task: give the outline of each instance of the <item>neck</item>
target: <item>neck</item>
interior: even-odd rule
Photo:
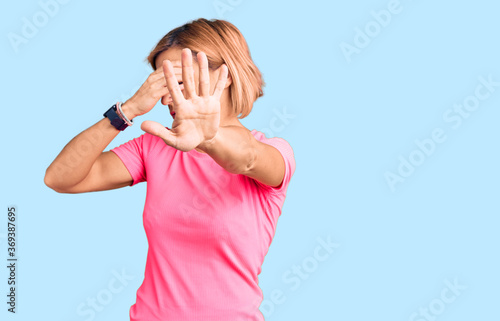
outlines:
[[[229,87],[223,91],[220,101],[221,105],[220,121],[220,125],[218,126],[239,126],[243,127],[236,115],[234,114],[232,102],[229,92]]]

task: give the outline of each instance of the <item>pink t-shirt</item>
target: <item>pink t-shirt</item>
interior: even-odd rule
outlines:
[[[258,278],[264,258],[272,241],[284,201],[288,184],[295,169],[293,150],[287,142],[280,138],[267,139],[262,132],[251,130],[252,135],[258,140],[275,147],[283,155],[286,169],[283,183],[275,188],[264,185],[249,177],[227,172],[207,154],[196,151],[182,152],[167,145],[160,138],[146,133],[111,150],[121,159],[133,178],[131,186],[147,180],[147,192],[143,217],[143,222],[149,245],[143,283],[137,291],[136,303],[130,307],[130,321],[260,321],[265,320],[259,308],[264,297],[258,283]]]

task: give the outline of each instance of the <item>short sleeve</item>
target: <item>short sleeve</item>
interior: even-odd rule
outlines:
[[[144,156],[144,142],[145,134],[140,136],[118,146],[110,150],[116,154],[120,158],[131,175],[133,179],[131,186],[141,182],[146,181],[146,174]]]
[[[276,137],[274,138],[266,139],[261,141],[276,148],[281,154],[283,158],[285,165],[285,172],[283,180],[280,186],[274,187],[269,186],[256,181],[257,184],[266,189],[278,194],[284,194],[286,191],[291,178],[295,171],[295,160],[293,150],[287,141],[281,138]]]

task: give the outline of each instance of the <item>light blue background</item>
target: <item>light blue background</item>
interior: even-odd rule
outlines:
[[[272,244],[259,278],[266,304],[260,307],[268,320],[363,320],[406,321],[422,307],[435,312],[436,320],[498,320],[499,285],[499,152],[500,86],[456,129],[443,119],[443,114],[475,91],[480,76],[500,81],[499,3],[491,0],[457,1],[402,0],[390,21],[349,63],[340,48],[342,42],[353,45],[356,31],[375,20],[370,11],[386,10],[391,0],[337,2],[317,1],[230,1],[231,10],[218,14],[213,1],[144,1],[132,3],[73,0],[62,6],[38,33],[15,51],[8,38],[9,33],[21,34],[24,17],[31,19],[43,9],[37,1],[4,2],[0,15],[1,26],[2,168],[0,231],[2,265],[6,266],[6,244],[7,206],[18,207],[18,313],[14,316],[6,312],[7,268],[0,269],[1,320],[91,320],[76,313],[77,307],[106,289],[118,270],[134,277],[93,319],[98,320],[126,320],[144,273],[147,243],[141,220],[147,184],[112,191],[73,195],[57,194],[43,184],[45,170],[69,140],[102,118],[102,113],[118,100],[124,100],[131,96],[150,72],[143,60],[159,39],[171,29],[198,17],[228,19],[240,29],[266,82],[265,95],[256,102],[252,114],[242,122],[250,129],[268,130],[280,111],[296,116],[271,133],[286,139],[294,149],[297,166]],[[392,191],[384,176],[388,170],[397,174],[401,154],[405,159],[418,148],[414,141],[428,139],[435,128],[443,129],[447,141],[437,144],[433,153]],[[329,238],[340,245],[326,260],[315,265],[314,252],[320,238]],[[305,264],[309,271],[296,290],[282,278],[296,265]],[[169,125],[171,118],[160,103],[152,112],[135,120],[139,123],[150,118]],[[119,134],[106,150],[142,134],[139,124]],[[445,304],[440,294],[447,289],[446,280],[455,280],[464,288]],[[281,291],[285,298],[271,307],[272,291]]]

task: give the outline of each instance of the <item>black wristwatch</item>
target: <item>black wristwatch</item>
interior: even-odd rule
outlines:
[[[119,115],[117,109],[117,105],[115,104],[106,111],[103,115],[103,116],[108,118],[113,126],[117,129],[121,131],[122,131],[128,127],[130,127],[129,126],[125,120]]]

